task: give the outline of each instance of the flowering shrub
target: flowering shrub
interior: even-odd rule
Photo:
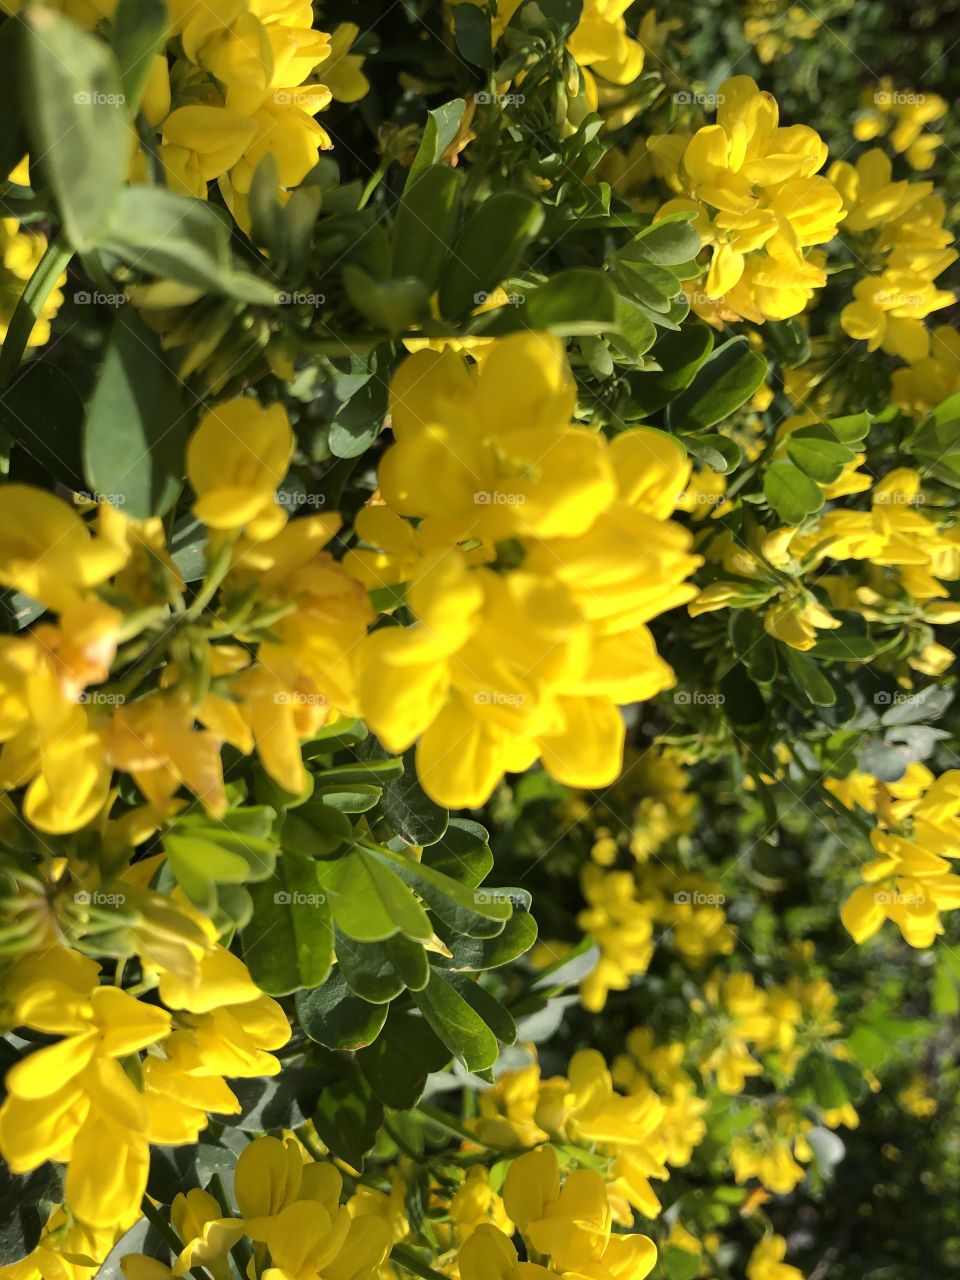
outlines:
[[[0,0],[0,848],[0,1280],[695,1280],[940,1280],[960,1267],[958,1108],[960,727],[953,704],[960,604],[960,381],[954,231],[960,173],[952,28],[934,12],[838,1],[701,0],[687,12],[592,0]]]

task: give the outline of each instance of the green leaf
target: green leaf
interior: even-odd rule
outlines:
[[[428,986],[422,991],[414,993],[414,1001],[436,1035],[470,1071],[478,1071],[493,1066],[499,1055],[499,1046],[495,1035],[475,1010],[437,970],[433,970]]]
[[[815,661],[806,654],[784,644],[782,648],[787,664],[797,683],[811,703],[824,707],[832,707],[836,702],[836,692]]]
[[[129,122],[119,70],[107,44],[46,6],[31,6],[25,18],[23,89],[31,144],[30,153],[51,188],[69,242],[81,252],[100,244],[118,204],[129,165],[130,149]]]
[[[472,888],[478,887],[492,870],[494,863],[493,855],[489,847],[489,835],[484,827],[471,819],[451,818],[444,834],[439,841],[424,850],[421,863]]]
[[[362,999],[374,1004],[388,1003],[401,994],[405,988],[405,983],[396,971],[387,943],[359,943],[337,931],[335,947],[339,971],[353,992]],[[408,943],[422,955],[422,948],[413,943]]]
[[[403,774],[386,782],[383,788],[381,808],[384,817],[396,834],[407,844],[421,847],[431,845],[442,839],[447,830],[449,818],[448,811],[430,800],[420,785],[416,771],[415,752],[411,747],[402,758]],[[358,753],[366,760],[396,760],[372,735],[365,742]]]
[[[493,336],[512,332],[520,328],[566,336],[599,334],[616,328],[618,321],[617,295],[608,281],[600,272],[585,267],[558,272],[547,282],[526,295],[518,306],[505,307],[479,316],[471,331]]]
[[[184,1187],[205,1187],[215,1174],[220,1174],[230,1190],[237,1158],[237,1152],[219,1143],[203,1140],[194,1145],[177,1147],[151,1145],[147,1194],[164,1204],[170,1205],[177,1195],[183,1192]]]
[[[244,958],[257,985],[270,995],[286,995],[304,988],[314,988],[325,982],[333,961],[333,927],[318,864],[304,859],[282,858],[270,880],[251,885],[250,891],[254,904],[254,916],[243,932]]]
[[[514,911],[501,933],[495,937],[479,939],[438,930],[452,954],[450,958],[436,958],[434,962],[440,966],[459,971],[482,971],[498,968],[511,962],[531,948],[537,937],[537,925],[532,915],[525,911]]]
[[[771,464],[764,474],[763,490],[766,500],[782,520],[791,525],[800,523],[806,516],[820,509],[824,502],[824,495],[817,484],[790,462],[779,461]]]
[[[513,1018],[506,1008],[476,980],[460,973],[452,973],[444,977],[478,1015],[501,1043],[507,1046],[515,1044],[517,1036],[517,1029]]]
[[[346,814],[335,806],[326,804],[319,800],[311,800],[299,806],[296,812],[286,812],[280,832],[280,842],[285,851],[298,857],[311,859],[327,857],[353,838],[353,826]]]
[[[415,1009],[399,1009],[394,1006],[390,1010],[383,1032],[372,1045],[357,1053],[357,1063],[376,1094],[391,1108],[407,1109],[416,1105],[422,1095],[429,1074],[443,1069],[450,1060],[450,1051],[434,1033],[423,1016]]]
[[[184,409],[179,380],[165,361],[158,339],[131,309],[121,309],[115,318],[99,378],[84,421],[83,453],[87,480],[98,499],[102,496],[135,520],[163,514],[174,505],[181,489],[186,438],[190,423]]]
[[[763,382],[767,369],[766,361],[750,349],[747,339],[738,337],[730,340],[714,351],[699,368],[689,386],[668,406],[669,425],[684,432],[702,430],[724,420],[749,399]]]
[[[321,1093],[312,1119],[319,1137],[334,1155],[345,1161],[354,1169],[362,1170],[365,1156],[373,1147],[383,1123],[383,1104],[374,1094],[365,1078],[353,1063],[345,1063],[342,1079]]]
[[[0,424],[10,437],[56,479],[72,490],[83,491],[85,486],[81,448],[84,406],[71,380],[61,368],[43,359],[33,359],[20,366],[13,383],[0,394]]]
[[[429,111],[421,142],[407,177],[406,186],[408,189],[428,166],[435,165],[457,135],[467,102],[461,98],[456,98],[436,109]]]
[[[374,1042],[384,1026],[388,1006],[384,1004],[370,1004],[353,993],[337,967],[333,970],[321,986],[296,994],[296,1009],[299,1025],[312,1040],[333,1050],[356,1050]]]
[[[40,1237],[45,1220],[42,1204],[60,1186],[54,1165],[47,1163],[27,1175],[13,1176],[4,1160],[0,1160],[0,1265],[5,1267],[18,1262],[34,1249]]]
[[[631,380],[631,399],[630,414],[632,421],[644,418],[662,408],[674,397],[674,393],[688,387],[712,350],[714,343],[713,331],[704,323],[685,324],[679,331],[662,333],[651,352],[651,358],[657,361],[661,371],[640,374]]]
[[[854,459],[855,453],[837,439],[822,438],[805,431],[791,433],[787,441],[787,453],[798,468],[819,484],[832,484],[840,475],[846,465]]]
[[[322,877],[330,898],[331,908],[337,927],[350,937],[360,941],[372,942],[384,940],[399,932],[419,942],[429,942],[434,932],[429,919],[411,891],[384,861],[365,847],[358,846],[345,855],[323,866]]]
[[[170,26],[170,17],[165,0],[119,0],[113,16],[111,36],[128,110],[131,117],[136,117],[151,71],[154,57],[164,51]]]
[[[460,4],[453,10],[455,39],[458,51],[468,62],[485,70],[493,65],[493,57],[491,21],[489,13],[473,4]],[[482,101],[482,95],[478,95],[478,101]]]
[[[513,909],[509,900],[494,896],[489,892],[472,889],[438,872],[424,862],[418,863],[379,846],[370,846],[369,851],[373,857],[379,859],[395,869],[398,875],[414,887],[440,919],[457,932],[476,937],[491,937],[500,934]]]
[[[392,236],[392,276],[417,278],[432,292],[436,289],[444,263],[450,250],[458,218],[463,179],[458,172],[446,165],[431,165],[422,172],[412,184],[408,184],[397,206]],[[458,6],[456,13],[467,9],[479,13],[473,6]]]
[[[693,214],[683,212],[666,217],[639,231],[632,241],[617,253],[619,260],[647,263],[669,267],[686,263],[697,257],[701,247],[699,237],[693,226]]]
[[[441,316],[457,321],[474,308],[514,270],[527,247],[539,232],[544,220],[543,208],[530,197],[510,191],[493,195],[482,204],[465,224],[456,240],[452,257],[440,285],[438,298]]]
[[[361,268],[349,263],[342,268],[343,280],[347,295],[356,310],[374,326],[395,335],[417,325],[426,312],[430,292],[426,284],[414,277],[386,280],[380,280]]]
[[[267,282],[237,268],[230,252],[230,228],[224,217],[209,203],[159,187],[134,184],[124,188],[110,225],[101,238],[101,245],[136,269],[162,279],[174,280],[205,292],[232,297],[251,304],[274,305],[278,303],[278,290]]]
[[[371,447],[382,429],[387,409],[388,389],[386,382],[377,375],[371,375],[338,409],[331,423],[328,438],[331,453],[337,458],[350,458],[359,457]]]

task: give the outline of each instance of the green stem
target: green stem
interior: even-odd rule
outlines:
[[[18,300],[0,351],[0,391],[6,389],[20,365],[30,336],[48,298],[73,255],[62,231],[49,245]]]
[[[390,1254],[391,1260],[405,1270],[425,1280],[446,1280],[445,1276],[422,1261],[410,1246],[403,1244],[396,1244]]]
[[[384,161],[371,176],[366,185],[361,196],[358,206],[358,210],[364,208],[387,173],[389,166],[389,161]]]
[[[206,579],[201,589],[189,607],[184,617],[186,622],[196,621],[212,601],[216,593],[230,569],[232,560],[233,544],[232,540],[226,540],[218,547],[209,561]]]

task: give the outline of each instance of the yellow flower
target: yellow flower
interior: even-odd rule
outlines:
[[[628,84],[637,79],[644,65],[644,46],[628,35],[624,14],[634,0],[585,0],[580,20],[568,39],[567,47],[578,63],[604,79],[618,85]]]
[[[600,956],[594,968],[581,983],[581,1001],[589,1012],[600,1012],[604,1007],[610,990],[627,990],[633,977],[646,971],[653,953],[653,926],[650,911],[638,895],[633,871],[606,872],[596,865],[583,868],[581,880],[586,906],[577,916],[578,927],[593,937],[600,950]]]
[[[926,358],[929,353],[929,334],[922,322],[924,317],[953,303],[956,297],[952,292],[938,289],[922,275],[905,270],[887,269],[882,275],[861,280],[854,287],[854,301],[843,308],[840,317],[841,326],[848,335],[857,340],[865,340],[870,352],[880,347],[886,353],[913,363]]]
[[[844,212],[841,197],[830,181],[817,175],[828,155],[820,136],[807,126],[780,127],[778,106],[770,94],[761,92],[749,76],[731,77],[719,87],[716,124],[705,126],[689,137],[649,139],[650,151],[665,164],[668,178],[684,197],[661,208],[658,217],[682,207],[698,211],[696,226],[705,244],[713,247],[702,302],[694,296],[694,308],[713,324],[741,317],[761,323],[766,319],[783,320],[800,313],[826,278],[821,262],[803,251],[831,240]]]
[[[480,1225],[461,1246],[458,1255],[458,1265],[460,1280],[549,1280],[550,1276],[555,1274],[537,1263],[529,1262],[519,1262],[517,1252],[509,1238],[494,1225]]]
[[[288,470],[294,447],[293,433],[284,407],[278,403],[263,409],[253,398],[238,398],[219,405],[205,413],[190,440],[187,449],[187,475],[196,495],[195,514],[211,529],[237,532],[246,529],[252,538],[277,532],[284,522],[283,510],[275,505],[275,491]]]
[[[783,1263],[787,1248],[786,1239],[774,1234],[763,1239],[756,1245],[749,1258],[746,1271],[747,1280],[805,1280],[798,1268]]]
[[[794,596],[782,598],[766,609],[763,618],[763,625],[766,632],[797,650],[804,651],[814,648],[817,638],[817,629],[836,629],[842,624],[811,597]]]

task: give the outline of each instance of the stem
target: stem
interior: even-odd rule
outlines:
[[[73,256],[73,249],[68,245],[63,231],[49,244],[17,303],[0,351],[0,391],[5,390],[22,362],[29,338],[48,298],[60,276]]]
[[[426,1280],[448,1280],[445,1276],[422,1261],[410,1246],[403,1244],[398,1244],[393,1247],[389,1258],[405,1270]]]
[[[206,580],[184,616],[185,621],[196,621],[211,602],[231,567],[233,544],[231,540],[226,540],[213,554],[208,563],[208,570]]]
[[[389,161],[384,161],[371,176],[366,185],[361,196],[358,206],[358,210],[364,208],[385,176],[389,167]]]

